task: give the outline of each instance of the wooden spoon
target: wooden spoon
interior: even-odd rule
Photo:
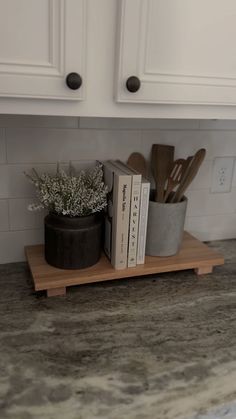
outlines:
[[[140,173],[146,178],[148,173],[147,172],[147,165],[145,157],[140,153],[138,152],[133,152],[129,157],[127,161],[127,163],[130,167],[134,169],[138,172]]]
[[[158,144],[153,144],[151,154],[151,166],[153,177],[155,181],[156,187],[156,193],[155,200],[158,202],[164,202],[164,197],[165,185],[168,177],[169,177],[173,162],[174,158],[174,146]]]
[[[186,160],[185,158],[184,161],[182,169],[182,175],[179,183],[179,187],[183,180],[190,165],[193,158],[193,156],[189,156]],[[172,195],[168,200],[169,203],[175,202],[175,195],[177,191],[177,189],[173,195],[172,193]]]
[[[185,159],[178,159],[173,162],[173,163],[170,174],[167,180],[167,187],[164,196],[164,202],[167,202],[170,194],[181,181],[184,172],[184,168],[186,161]]]
[[[172,199],[171,202],[180,202],[186,190],[195,177],[204,159],[206,153],[206,149],[199,149],[191,159],[189,164],[181,181],[179,186]]]

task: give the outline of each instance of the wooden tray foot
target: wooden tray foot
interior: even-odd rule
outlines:
[[[66,287],[61,287],[59,288],[47,289],[47,297],[57,296],[61,296],[66,295]]]
[[[195,273],[198,275],[202,275],[212,273],[213,269],[213,266],[203,266],[205,267],[200,267],[195,269]]]

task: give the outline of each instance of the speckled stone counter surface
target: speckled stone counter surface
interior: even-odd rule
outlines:
[[[23,263],[0,266],[0,419],[7,419],[178,419],[201,419],[236,418],[236,240],[209,243],[225,255],[226,262],[224,266],[215,268],[214,273],[199,278],[191,271],[187,271],[80,286],[69,288],[66,296],[47,298],[44,293],[34,293],[27,265]]]

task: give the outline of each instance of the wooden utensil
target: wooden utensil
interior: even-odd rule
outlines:
[[[186,160],[184,159],[178,159],[176,160],[175,160],[172,166],[170,174],[167,180],[167,187],[164,196],[164,202],[167,202],[170,194],[180,182],[181,181],[184,170],[184,166],[186,162]]]
[[[171,202],[180,202],[186,190],[195,177],[204,159],[206,153],[206,149],[199,149],[191,159],[189,164],[181,181],[179,186],[172,199]]]
[[[158,144],[153,144],[151,154],[151,167],[154,180],[155,180],[156,188],[155,200],[158,202],[164,202],[164,193],[166,181],[170,173],[172,166],[174,158],[174,146]]]
[[[147,165],[145,157],[140,153],[138,152],[133,152],[129,157],[127,161],[127,163],[130,167],[134,169],[145,177],[147,177],[148,173],[147,172]]]
[[[194,156],[190,156],[186,159],[184,159],[184,161],[182,169],[182,174],[179,184],[179,188],[185,176],[187,171]],[[175,195],[178,189],[177,189],[174,194],[170,197],[169,196],[168,202],[170,203],[175,202]]]

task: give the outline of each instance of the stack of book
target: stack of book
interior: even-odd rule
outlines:
[[[105,219],[105,232],[104,249],[106,254],[110,260],[112,265],[116,269],[124,269],[128,267],[134,267],[138,264],[143,264],[145,261],[145,255],[146,237],[150,187],[150,182],[139,173],[124,163],[118,160],[111,160],[103,162],[104,176],[104,180],[108,187],[108,202],[107,211]]]

